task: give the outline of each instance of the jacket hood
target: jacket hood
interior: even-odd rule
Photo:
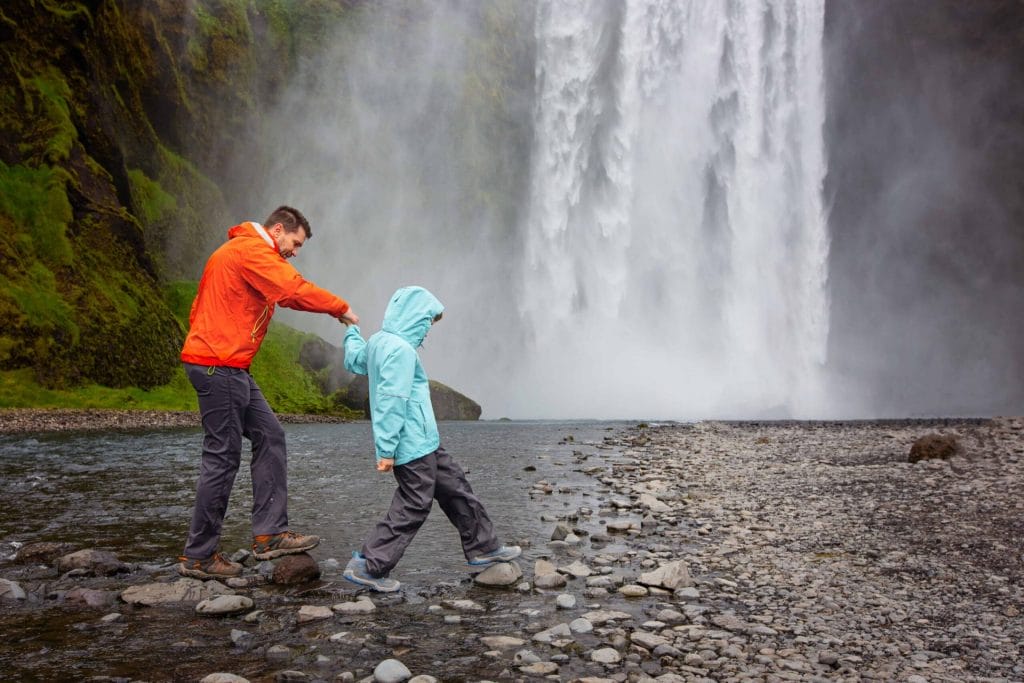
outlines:
[[[415,348],[421,346],[431,326],[433,319],[444,311],[444,306],[431,292],[420,286],[409,286],[398,289],[390,300],[386,309],[382,326],[383,330],[401,337]]]
[[[260,223],[252,221],[246,221],[229,229],[227,235],[228,239],[249,238],[253,239],[260,238],[270,246],[275,252],[279,252],[279,247],[274,239],[265,229]]]

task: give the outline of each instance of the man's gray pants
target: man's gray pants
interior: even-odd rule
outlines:
[[[251,375],[245,370],[221,366],[204,366],[184,363],[186,373],[197,393],[204,432],[203,448],[194,511],[184,555],[191,559],[205,559],[217,551],[223,522],[234,481],[241,462],[242,437],[249,439],[253,448],[250,466],[253,491],[252,525],[253,535],[280,533],[288,529],[287,502],[287,456],[284,431]]]
[[[496,550],[500,545],[494,532],[492,523],[482,503],[474,493],[461,468],[441,447],[434,452],[392,469],[398,486],[386,517],[378,523],[363,546],[361,551],[366,560],[367,571],[373,577],[384,577],[397,565],[409,544],[431,511],[434,499],[459,533],[466,560]]]

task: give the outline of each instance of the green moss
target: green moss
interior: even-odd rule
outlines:
[[[175,317],[184,328],[188,328],[191,306],[197,293],[198,281],[177,281],[166,284],[163,288],[163,294],[164,300]]]
[[[9,281],[4,289],[4,296],[10,297],[17,306],[28,324],[46,333],[53,335],[58,333],[72,343],[77,343],[79,336],[79,329],[74,320],[74,311],[60,295],[57,291],[56,276],[38,261],[30,265],[23,279],[16,281]]]
[[[64,20],[75,19],[80,16],[84,16],[88,21],[91,27],[93,23],[92,16],[87,7],[80,3],[55,0],[39,0],[41,6],[52,14]]]
[[[66,80],[55,67],[51,67],[27,81],[26,95],[33,98],[30,114],[36,118],[34,122],[39,132],[39,136],[46,140],[41,160],[54,165],[69,158],[72,147],[78,138],[78,133],[71,119],[71,89]],[[23,150],[30,151],[35,147],[34,141],[22,146]]]
[[[251,371],[271,406],[278,412],[303,413],[331,413],[331,406],[328,400],[322,393],[313,375],[305,371],[298,363],[299,355],[303,342],[314,336],[275,322],[271,324],[261,349],[254,359]]]
[[[178,203],[175,196],[165,191],[159,183],[151,179],[142,171],[138,169],[129,169],[127,173],[130,184],[133,206],[135,213],[142,222],[144,227],[171,218],[178,207]]]
[[[72,209],[67,197],[65,182],[67,176],[65,172],[46,167],[30,168],[23,166],[8,166],[0,160],[0,212],[10,218],[13,223],[14,235],[20,237],[19,250],[31,249],[31,253],[53,266],[67,265],[72,259],[72,250],[66,235],[66,228],[72,219]]]

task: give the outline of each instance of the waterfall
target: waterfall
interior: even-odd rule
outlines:
[[[528,331],[528,382],[545,387],[543,399],[525,392],[518,408],[543,414],[550,403],[578,415],[737,416],[811,416],[822,413],[820,384],[828,333],[827,259],[828,235],[822,188],[825,175],[823,57],[824,0],[540,0],[536,16],[536,94],[529,205],[524,213],[518,308]]]

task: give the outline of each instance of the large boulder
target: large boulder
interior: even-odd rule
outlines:
[[[924,460],[941,459],[946,460],[960,454],[960,445],[955,436],[932,433],[918,438],[912,446],[908,458],[909,463],[914,463]]]
[[[468,397],[440,382],[431,379],[430,384],[430,394],[436,420],[478,420],[482,412],[481,406]],[[334,400],[339,404],[350,409],[362,411],[367,419],[370,419],[368,377],[361,375],[355,375],[350,382],[334,394]]]

